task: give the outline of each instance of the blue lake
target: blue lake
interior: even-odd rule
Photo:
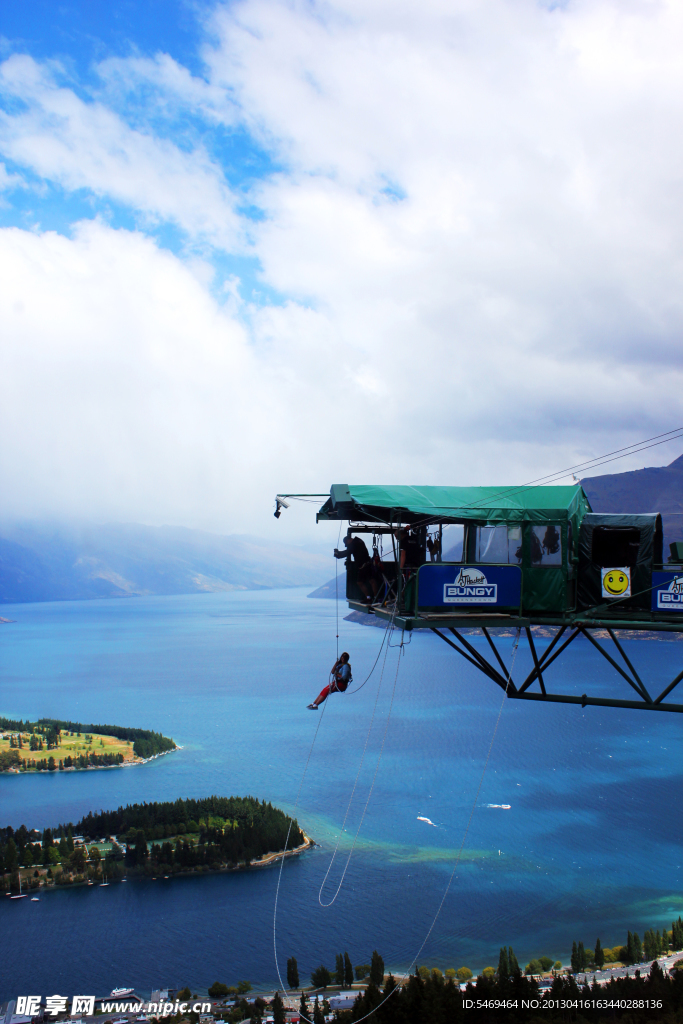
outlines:
[[[17,622],[0,626],[0,715],[19,718],[54,717],[152,728],[173,737],[183,749],[139,768],[34,776],[0,776],[1,823],[41,827],[77,820],[91,809],[191,796],[252,794],[290,810],[293,805],[319,715],[305,707],[326,681],[335,653],[335,602],[308,599],[302,589],[231,594],[3,606],[1,614]],[[682,912],[683,825],[676,809],[681,786],[682,723],[678,715],[505,701],[461,862],[419,962],[444,967],[496,965],[500,944],[512,944],[521,963],[540,953],[567,961],[573,939],[610,946],[624,942],[627,928],[661,927]],[[284,865],[276,937],[281,963],[296,955],[302,978],[321,962],[333,967],[336,952],[348,950],[354,963],[367,962],[376,947],[396,972],[409,965],[421,947],[444,893],[467,824],[501,705],[501,693],[434,636],[417,634],[402,656],[386,743],[361,833],[340,895],[325,909],[317,898],[354,782],[377,698],[374,724],[340,850],[348,850],[376,770],[400,651],[390,649],[378,699],[381,664],[362,691],[330,698],[302,790],[297,817],[321,847]],[[99,994],[130,984],[145,995],[154,987],[189,985],[200,992],[217,979],[230,984],[247,977],[258,988],[278,984],[272,945],[276,868],[245,873],[148,881],[43,893],[39,902],[5,900],[0,907],[0,999],[24,993]],[[584,641],[577,641],[550,672],[575,692],[622,692],[625,685]],[[626,647],[637,668],[664,684],[681,669],[682,643],[634,639]],[[356,686],[375,661],[383,631],[342,621],[340,644],[350,652]],[[330,872],[327,900],[335,892],[345,857]],[[515,677],[530,669],[523,648],[515,666]],[[509,661],[512,641],[501,638],[500,647]]]

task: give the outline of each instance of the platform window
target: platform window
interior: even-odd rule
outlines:
[[[592,540],[592,561],[602,568],[632,566],[636,564],[640,545],[640,530],[633,527],[620,527],[596,526],[593,531]]]
[[[445,562],[461,562],[463,559],[464,535],[464,526],[460,524],[451,524],[443,527],[441,553],[441,560]]]
[[[479,526],[476,531],[475,561],[483,563],[521,564],[522,538],[521,526],[509,526]]]
[[[552,567],[562,566],[562,528],[561,523],[548,523],[540,526],[536,525],[531,527],[531,566]]]

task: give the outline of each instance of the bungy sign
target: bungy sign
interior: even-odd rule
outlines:
[[[428,564],[420,567],[418,577],[418,608],[439,608],[448,609],[485,607],[490,608],[519,608],[521,601],[521,569],[517,566],[484,565],[464,566],[448,564]]]
[[[683,573],[661,572],[654,571],[652,575],[652,611],[667,611],[675,613],[683,613]]]

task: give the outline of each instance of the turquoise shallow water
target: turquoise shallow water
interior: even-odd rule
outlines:
[[[46,776],[0,776],[0,817],[5,824],[45,827],[120,803],[215,794],[253,794],[289,809],[295,798],[317,718],[304,707],[322,686],[335,655],[335,602],[307,599],[303,590],[7,606],[1,613],[17,622],[0,626],[0,714],[17,718],[48,716],[142,726],[173,736],[183,749],[140,768]],[[626,928],[660,927],[683,911],[681,889],[683,825],[677,812],[683,745],[680,716],[506,701],[461,864],[420,961],[431,965],[480,968],[496,961],[500,944],[513,944],[521,962],[541,953],[566,960],[574,938],[610,946],[625,939]],[[375,947],[395,970],[410,964],[425,937],[448,880],[467,822],[501,703],[501,693],[433,636],[415,635],[401,662],[386,745],[360,839],[339,897],[330,909],[319,906],[318,893],[356,775],[377,693],[378,672],[358,694],[331,697],[302,792],[298,819],[322,846],[284,867],[278,925],[278,954],[297,957],[302,975],[347,948],[354,962],[367,962]],[[131,984],[144,993],[163,984],[201,986],[248,977],[256,986],[276,984],[271,924],[277,872],[269,869],[242,874],[139,882],[43,894],[39,903],[7,900],[0,905],[0,999],[24,992],[101,993]],[[579,641],[557,665],[556,676],[578,693],[619,688],[618,676]],[[390,650],[375,721],[342,849],[355,831],[377,762],[399,653]],[[664,683],[681,668],[683,645],[641,639],[627,645],[635,666]],[[350,651],[356,683],[362,680],[381,643],[382,631],[343,622],[341,644]],[[514,674],[529,670],[522,651]],[[511,640],[500,640],[509,659]],[[509,812],[487,804],[511,804]]]

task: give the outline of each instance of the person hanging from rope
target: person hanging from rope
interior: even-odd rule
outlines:
[[[356,582],[366,602],[371,603],[372,599],[371,586],[374,594],[375,587],[372,587],[372,565],[369,552],[363,540],[359,537],[347,533],[343,539],[345,550],[334,549],[334,558],[346,558],[346,566],[348,571],[349,560],[352,560],[357,570]]]
[[[344,692],[352,680],[351,667],[348,652],[343,652],[335,663],[330,673],[331,678],[329,684],[325,686],[313,703],[308,705],[308,709],[314,710],[318,710],[320,704],[324,702],[330,693],[335,692]]]

